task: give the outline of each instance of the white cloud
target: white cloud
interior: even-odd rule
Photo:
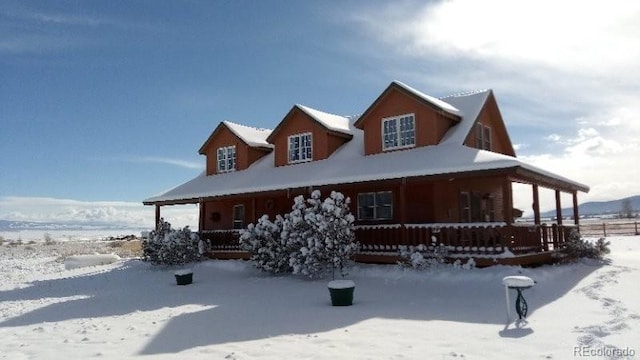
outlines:
[[[524,138],[512,138],[525,153],[523,160],[591,186],[590,194],[580,196],[581,201],[615,199],[640,193],[639,171],[636,154],[640,151],[640,128],[638,124],[640,89],[640,20],[640,3],[624,1],[599,2],[593,1],[499,1],[452,0],[426,3],[408,1],[394,3],[383,9],[364,9],[351,16],[379,46],[375,51],[410,59],[405,67],[419,70],[406,72],[406,81],[426,89],[466,89],[492,87],[495,91],[508,128],[521,127],[537,131],[522,131]],[[530,208],[530,192],[522,197],[526,209]]]
[[[135,162],[152,163],[156,163],[172,165],[190,169],[199,169],[204,170],[204,164],[200,162],[196,162],[178,159],[169,158],[163,157],[132,157],[127,159],[129,161]]]
[[[132,227],[153,228],[155,220],[155,212],[154,207],[135,202],[109,201],[81,201],[69,199],[61,199],[42,197],[0,197],[0,219],[18,221],[95,224]],[[184,226],[189,225],[197,229],[198,219],[198,210],[196,205],[184,205],[182,206],[166,206],[161,208],[161,215],[174,226]]]

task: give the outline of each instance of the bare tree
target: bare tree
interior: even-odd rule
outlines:
[[[620,217],[623,218],[630,218],[634,217],[634,210],[631,203],[631,200],[627,198],[627,199],[622,200],[620,213]]]

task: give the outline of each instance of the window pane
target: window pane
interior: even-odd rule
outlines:
[[[384,148],[389,148],[398,146],[398,136],[397,123],[397,119],[388,119],[383,122],[383,134]]]
[[[377,193],[376,194],[376,201],[375,201],[377,206],[391,206],[392,204],[392,193],[390,192],[379,192]]]
[[[225,171],[226,169],[226,154],[224,148],[218,148],[217,152],[218,156],[218,170],[221,171]]]
[[[460,216],[460,221],[463,222],[469,222],[471,213],[470,212],[470,200],[469,193],[463,191],[460,195],[460,207],[461,211]]]
[[[358,195],[358,218],[367,220],[368,219],[374,219],[374,193],[362,193]]]
[[[480,193],[474,192],[471,197],[471,222],[479,222],[483,221],[482,216],[482,198]]]
[[[476,126],[476,142],[475,147],[481,149],[483,148],[483,125],[478,123]]]
[[[381,220],[390,219],[392,218],[392,208],[389,204],[389,206],[378,206],[376,210],[376,218]]]
[[[376,210],[375,217],[378,219],[392,219],[392,192],[379,192],[375,194]]]
[[[483,149],[487,150],[491,150],[491,128],[489,127],[484,127],[484,131],[483,138],[484,140]]]
[[[245,210],[244,205],[235,205],[233,209],[233,228],[236,229],[240,229],[244,228],[245,216]]]
[[[414,118],[413,116],[405,116],[400,119],[400,146],[410,146],[415,144]]]

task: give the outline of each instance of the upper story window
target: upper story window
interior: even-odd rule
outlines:
[[[220,172],[225,172],[234,171],[236,168],[236,149],[235,145],[233,146],[222,147],[217,149],[217,170],[220,174]]]
[[[392,192],[388,191],[382,192],[358,193],[358,220],[390,220],[392,217],[393,209]]]
[[[294,163],[310,161],[312,160],[312,133],[303,133],[301,134],[292,135],[288,137],[288,163]]]
[[[387,150],[411,147],[415,146],[415,114],[403,114],[405,115],[396,116],[382,119],[382,146],[383,150]]]
[[[492,147],[491,128],[482,124],[478,123],[476,127],[475,147],[479,149],[487,150],[491,151]]]

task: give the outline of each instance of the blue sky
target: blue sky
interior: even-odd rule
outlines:
[[[143,199],[198,175],[205,159],[196,152],[220,120],[230,120],[258,127],[273,128],[296,102],[344,116],[362,112],[392,80],[400,80],[433,96],[492,87],[520,158],[592,186],[592,191],[579,200],[607,200],[640,193],[638,178],[640,70],[640,6],[634,2],[535,1],[513,4],[508,1],[393,2],[371,1],[328,2],[324,1],[82,1],[6,1],[0,2],[0,218],[41,220],[98,219],[131,223],[152,219],[153,209],[140,207]]]

